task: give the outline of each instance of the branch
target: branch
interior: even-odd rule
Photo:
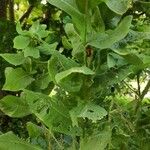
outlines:
[[[142,92],[141,97],[142,100],[144,97],[147,93],[150,87],[150,79],[147,83],[147,84]]]
[[[137,80],[138,92],[137,90],[139,98],[141,99],[141,92],[140,79],[140,74],[137,74]]]
[[[30,5],[28,9],[27,10],[19,20],[21,24],[23,22],[25,18],[27,19],[31,13],[34,7],[33,5]]]
[[[137,95],[138,95],[138,92],[134,90],[131,86],[124,81],[122,82],[133,92]]]

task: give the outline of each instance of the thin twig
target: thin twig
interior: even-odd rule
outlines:
[[[124,81],[122,82],[133,92],[137,95],[138,95],[137,91],[136,91],[128,84]]]
[[[150,80],[149,80],[146,85],[144,89],[141,94],[141,99],[143,100],[144,97],[147,93],[150,87]]]
[[[21,24],[23,22],[25,18],[27,19],[31,13],[34,7],[33,5],[30,5],[28,9],[27,10],[19,20]]]

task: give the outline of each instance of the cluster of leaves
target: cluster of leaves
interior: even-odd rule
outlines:
[[[30,137],[29,142],[21,140],[11,132],[0,135],[0,148],[3,149],[33,149],[78,149],[82,150],[129,149],[148,149],[150,140],[149,135],[149,126],[142,126],[150,124],[146,121],[150,119],[148,104],[142,105],[142,101],[149,88],[149,82],[143,91],[141,92],[139,82],[141,73],[148,69],[150,65],[150,56],[146,49],[147,41],[150,40],[150,29],[139,31],[132,23],[133,17],[130,15],[126,15],[127,10],[132,7],[130,0],[68,0],[48,0],[49,3],[66,12],[72,18],[64,25],[65,34],[62,38],[63,50],[58,47],[58,42],[53,42],[49,39],[50,31],[46,30],[47,26],[36,21],[28,30],[22,30],[21,26],[18,22],[16,29],[19,35],[14,38],[14,47],[18,52],[9,54],[11,53],[0,54],[0,56],[14,66],[5,68],[5,75],[6,79],[2,90],[13,91],[20,91],[20,97],[9,95],[0,100],[0,109],[6,114],[11,117],[23,117],[32,114],[38,119],[41,125],[39,126],[30,122],[26,124]],[[131,102],[119,96],[118,92],[114,92],[113,88],[119,88],[120,84],[124,83],[125,79],[132,79],[137,76],[138,90],[136,91],[137,99]],[[65,50],[70,52],[69,56],[63,55]],[[141,53],[141,47],[143,50]],[[57,139],[54,134],[58,137]]]

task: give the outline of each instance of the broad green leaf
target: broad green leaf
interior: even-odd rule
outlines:
[[[128,63],[135,65],[139,65],[137,66],[143,65],[143,61],[140,59],[141,58],[136,55],[136,54],[128,52],[123,52],[120,50],[112,50],[121,56],[128,61]]]
[[[88,136],[90,137],[86,137],[83,139],[81,139],[80,148],[80,150],[105,150],[108,144],[110,143],[111,139],[111,131],[108,129],[106,128],[102,131],[98,131],[101,132],[93,135]]]
[[[27,73],[21,68],[16,68],[16,69],[9,67],[8,67],[5,69],[5,73],[6,79],[5,83],[3,87],[3,90],[18,91],[23,89],[27,87],[34,79]]]
[[[69,69],[56,74],[55,79],[56,83],[57,83],[63,88],[67,91],[70,92],[78,92],[80,90],[83,83],[83,75],[93,75],[94,73],[93,71],[88,68],[84,66],[82,67],[73,67]]]
[[[39,49],[35,47],[29,46],[27,47],[23,50],[24,52],[24,56],[26,57],[30,56],[34,58],[39,58],[40,56]]]
[[[50,130],[62,133],[68,134],[79,135],[80,131],[78,130],[77,130],[71,126],[71,120],[69,116],[69,112],[68,108],[64,105],[60,99],[54,99],[46,95],[39,93],[26,90],[24,90],[24,92],[22,95],[22,97],[26,99],[33,114],[35,114],[37,118],[43,122]]]
[[[55,77],[57,83],[61,82],[60,81],[68,76],[73,73],[80,73],[86,75],[92,75],[95,73],[93,71],[85,66],[81,67],[74,67],[68,70],[66,70],[57,74]]]
[[[5,96],[4,98],[0,100],[0,107],[1,111],[2,111],[7,115],[11,117],[23,117],[28,115],[31,114],[29,107],[25,100],[19,97],[13,96]]]
[[[129,8],[130,6],[131,0],[103,0],[110,9],[116,13],[121,15],[125,13]]]
[[[14,43],[14,48],[18,49],[22,49],[26,48],[29,44],[30,42],[30,38],[28,36],[24,36],[20,35],[16,37],[15,36]]]
[[[31,144],[21,139],[20,139],[15,135],[11,132],[7,132],[7,133],[0,135],[0,149],[3,150],[41,150],[43,149],[39,147]]]
[[[88,42],[89,40],[88,44],[98,48],[102,49],[109,48],[115,43],[122,39],[128,34],[130,26],[131,26],[132,16],[128,16],[124,18],[121,22],[116,29],[109,31],[106,33],[100,33],[93,35],[95,36],[90,35]]]
[[[72,17],[73,21],[79,32],[82,38],[83,38],[85,33],[84,34],[85,28],[85,18],[83,14],[79,12],[76,8],[67,1],[65,0],[48,0],[49,3],[61,9],[67,13]]]
[[[6,53],[4,54],[0,54],[0,56],[4,58],[5,60],[11,64],[15,65],[15,66],[23,64],[25,60],[25,58],[23,54],[24,53],[20,53],[14,54]]]
[[[76,106],[78,107],[73,108],[70,112],[71,117],[73,126],[76,126],[74,125],[78,126],[78,124],[77,119],[80,118],[85,118],[83,119],[87,118],[91,120],[92,120],[93,123],[96,123],[96,121],[100,120],[106,116],[107,115],[107,111],[105,109],[98,105],[91,103],[89,103],[85,105]]]

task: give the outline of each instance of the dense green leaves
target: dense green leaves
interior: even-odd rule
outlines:
[[[10,53],[2,52],[0,56],[12,65],[18,66],[16,67],[6,67],[5,74],[6,79],[2,91],[0,91],[2,98],[0,102],[0,109],[7,115],[11,117],[23,117],[32,113],[35,123],[27,122],[27,128],[30,142],[39,145],[44,149],[65,149],[94,150],[117,149],[147,149],[149,140],[149,112],[147,104],[143,103],[142,101],[150,86],[150,81],[144,88],[140,85],[143,81],[148,80],[150,63],[149,52],[149,46],[150,32],[149,23],[147,19],[148,6],[148,2],[132,2],[129,0],[47,0],[52,5],[46,4],[41,4],[40,0],[33,1],[29,0],[29,11],[32,6],[36,7],[21,23],[17,23],[16,28],[18,34],[14,40],[14,54],[10,51]],[[16,137],[11,132],[0,136],[0,149],[39,149]],[[139,86],[136,88],[130,85],[131,77],[135,83]],[[5,97],[2,97],[7,93],[15,95],[19,92],[20,93],[18,97],[10,95]],[[22,7],[18,0],[13,2],[20,8]],[[5,36],[0,36],[1,42],[5,41]],[[34,14],[38,14],[35,18],[29,17]],[[134,6],[141,3],[140,7]],[[146,103],[150,103],[147,99]],[[5,148],[6,142],[7,138],[7,145]]]
[[[6,67],[5,73],[6,79],[5,83],[3,87],[4,90],[17,91],[21,90],[25,88],[33,81],[35,80],[29,75],[31,74],[26,73],[22,68],[18,68],[14,69],[15,68],[8,67],[7,69]]]
[[[8,133],[0,135],[0,149],[5,150],[11,149],[12,150],[28,150],[26,149],[31,150],[43,150],[37,146],[33,145],[31,145],[31,144],[27,142],[22,140],[23,139],[20,139],[11,132],[8,132]]]
[[[74,23],[76,26],[78,30],[82,36],[82,37],[84,36],[85,24],[84,19],[85,21],[84,15],[78,11],[79,10],[74,7],[76,6],[74,6],[67,1],[65,0],[48,0],[49,3],[61,9],[67,13],[71,16],[74,22]],[[81,23],[82,20],[82,25]]]
[[[23,99],[15,96],[8,96],[4,97],[2,100],[1,98],[0,105],[0,109],[6,114],[11,117],[23,117],[30,114],[31,112],[27,103],[26,104],[26,100]]]

